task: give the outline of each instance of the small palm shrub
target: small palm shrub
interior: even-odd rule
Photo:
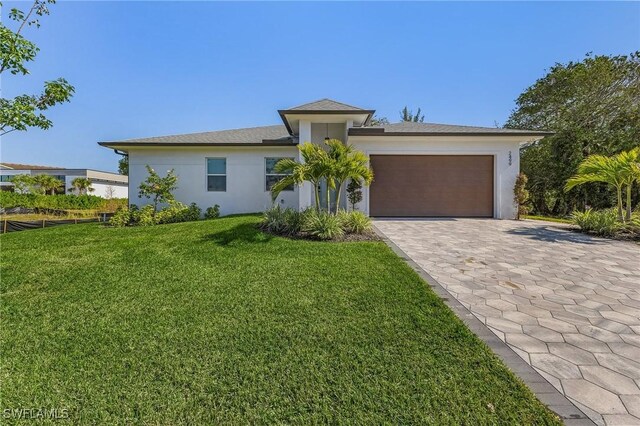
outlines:
[[[212,207],[208,207],[206,210],[205,215],[205,219],[215,219],[219,217],[220,215],[220,206],[217,204]]]
[[[343,230],[348,233],[357,234],[363,234],[366,232],[371,231],[371,219],[363,213],[359,211],[353,211],[349,212],[346,212],[340,217]]]
[[[340,218],[336,215],[325,212],[310,211],[306,216],[304,222],[303,231],[315,238],[322,240],[329,240],[339,238],[345,234],[341,224]]]
[[[572,215],[572,219],[573,223],[580,227],[582,231],[598,235],[611,237],[614,236],[622,230],[624,226],[621,222],[618,221],[618,216],[615,209],[601,210],[598,211],[589,209],[583,212],[576,211]]]

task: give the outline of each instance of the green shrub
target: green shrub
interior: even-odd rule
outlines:
[[[592,233],[597,235],[610,237],[614,236],[621,231],[625,227],[622,223],[618,221],[617,214],[615,209],[601,210],[598,211],[589,209],[584,212],[575,211],[572,215],[572,219],[573,223],[580,227],[581,230],[588,233]]]
[[[285,210],[280,205],[276,205],[264,211],[262,220],[261,224],[261,228],[271,233],[278,234],[284,234],[287,228],[285,214]]]
[[[314,210],[306,214],[303,227],[303,231],[307,233],[311,236],[321,240],[326,240],[335,239],[343,236],[344,232],[341,225],[339,217],[337,215],[333,215],[326,212],[318,212]]]
[[[86,210],[84,209],[114,211],[114,207],[126,207],[127,199],[106,199],[93,195],[82,195],[68,194],[52,195],[30,194],[22,194],[13,192],[3,191],[0,194],[0,207],[7,208],[19,207],[30,208],[45,210]]]
[[[196,221],[200,219],[202,215],[202,210],[197,204],[192,202],[186,209],[184,213],[183,219],[186,219],[183,221]]]
[[[122,227],[130,225],[131,221],[131,211],[126,207],[119,207],[109,221],[109,225],[116,227]]]
[[[371,219],[363,213],[359,211],[352,211],[350,212],[345,212],[339,216],[342,228],[347,233],[358,234],[362,234],[371,230]]]
[[[205,215],[205,219],[214,219],[219,218],[220,214],[220,206],[217,204],[212,207],[208,207],[206,210]]]
[[[154,205],[144,205],[139,211],[136,217],[136,221],[134,223],[141,226],[151,226],[156,224],[158,219],[154,215]],[[160,214],[162,212],[158,212],[156,215]]]
[[[154,214],[154,209],[153,205],[146,205],[139,209],[136,205],[131,205],[129,209],[125,208],[119,209],[108,223],[113,226],[124,226],[131,225],[150,226],[158,224],[163,224],[193,221],[199,220],[201,215],[201,209],[194,203],[188,206],[176,201],[171,201],[168,207],[162,209]]]

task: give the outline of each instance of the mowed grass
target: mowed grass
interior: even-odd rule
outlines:
[[[257,216],[241,216],[216,220],[141,228],[110,229],[97,224],[75,225],[1,235],[2,296],[0,338],[0,408],[68,408],[71,422],[85,424],[313,424],[556,424],[560,423],[446,307],[402,260],[381,242],[325,243],[271,237],[256,230]]]
[[[529,215],[525,215],[523,219],[536,220],[552,222],[568,224],[572,224],[573,223],[572,219],[547,216]]]

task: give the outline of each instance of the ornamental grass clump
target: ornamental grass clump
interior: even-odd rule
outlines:
[[[278,204],[264,212],[260,227],[264,231],[274,234],[291,237],[321,240],[337,240],[348,239],[348,235],[356,235],[371,236],[371,220],[364,213],[357,211],[348,212],[341,210],[336,214],[325,211],[319,211],[314,208],[310,208],[300,212],[291,208],[283,208]]]
[[[344,231],[340,220],[338,216],[324,211],[313,211],[307,215],[304,222],[303,231],[311,237],[322,240],[330,240],[339,238],[344,236]]]
[[[349,212],[345,212],[342,216],[342,226],[345,232],[353,234],[363,234],[367,232],[370,232],[372,227],[371,223],[371,219],[362,212],[358,211],[353,211]]]
[[[584,232],[591,233],[602,236],[611,237],[615,236],[623,228],[623,224],[618,219],[617,213],[615,209],[602,210],[598,211],[590,209],[583,212],[577,211],[573,213],[572,218],[573,222]]]

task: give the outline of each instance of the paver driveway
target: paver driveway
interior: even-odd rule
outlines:
[[[409,219],[405,220],[377,220],[374,225],[432,276],[480,320],[598,424],[640,424],[640,245],[597,238],[574,232],[562,226],[538,221],[508,221],[473,219]]]

